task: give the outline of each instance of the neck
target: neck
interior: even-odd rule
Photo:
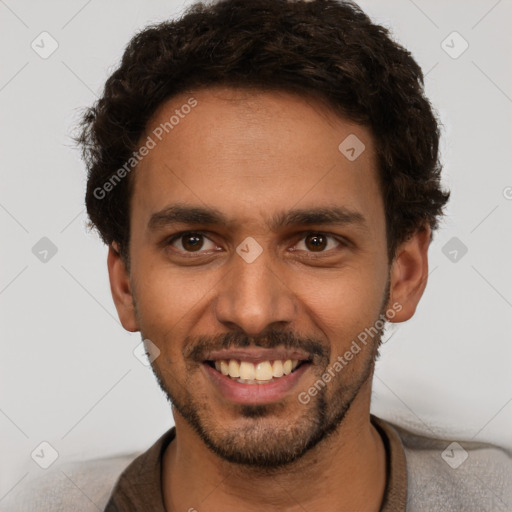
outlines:
[[[258,511],[265,507],[291,512],[307,510],[311,512],[330,510],[351,511],[356,510],[379,511],[384,494],[386,478],[386,456],[381,437],[371,423],[369,413],[369,394],[361,390],[338,429],[291,465],[269,471],[232,464],[220,458],[208,449],[179,413],[175,411],[176,437],[166,451],[163,463],[163,486],[164,500],[167,510],[193,510],[213,512],[221,511],[228,512],[242,510],[249,512]]]

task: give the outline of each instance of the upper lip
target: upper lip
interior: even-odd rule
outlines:
[[[292,360],[305,361],[310,360],[310,357],[302,351],[283,348],[265,349],[259,348],[251,349],[248,348],[244,349],[224,349],[208,353],[204,361],[228,360],[232,359],[246,361],[254,363],[254,364],[265,361],[283,360]]]

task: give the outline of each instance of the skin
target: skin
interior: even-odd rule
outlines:
[[[296,397],[316,382],[337,357],[343,355],[360,332],[374,324],[380,313],[398,303],[401,307],[391,321],[402,322],[411,318],[427,284],[430,228],[421,229],[400,245],[392,262],[387,259],[384,205],[378,183],[374,145],[370,131],[333,114],[315,100],[284,92],[261,92],[212,87],[177,96],[160,106],[141,141],[193,95],[199,104],[139,163],[134,177],[131,213],[129,270],[113,243],[109,250],[108,265],[112,293],[123,328],[151,340],[162,353],[151,363],[161,386],[175,400],[174,414],[177,436],[165,452],[162,477],[165,505],[168,510],[229,511],[258,511],[265,507],[283,511],[380,510],[386,479],[384,446],[369,417],[372,375],[378,337],[374,339],[305,406]],[[228,333],[248,337],[256,345],[265,346],[265,333],[282,330],[295,334],[299,340],[312,339],[328,358],[317,357],[301,376],[296,385],[279,403],[261,408],[258,417],[225,399],[197,363],[186,356],[201,339],[216,340]],[[347,408],[333,432],[287,464],[265,467],[260,464],[236,464],[208,447],[189,420],[190,409],[194,410],[205,431],[220,448],[234,442],[234,452],[255,455],[295,449],[312,432],[322,395],[328,421]],[[325,224],[284,226],[272,232],[266,223],[280,211],[336,206],[360,213],[365,224]],[[147,226],[152,215],[173,204],[216,208],[229,219],[229,225],[173,224],[151,229]],[[206,232],[200,252],[186,252],[183,238],[169,243],[170,235],[189,230]],[[352,163],[337,148],[350,133],[365,143],[366,150]],[[253,237],[263,249],[259,257],[249,264],[235,252],[245,237]],[[308,242],[308,232],[333,235],[320,252]],[[334,236],[349,242],[342,246]]]

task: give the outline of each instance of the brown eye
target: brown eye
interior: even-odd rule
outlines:
[[[327,245],[327,237],[322,234],[310,234],[305,239],[305,244],[308,249],[315,252],[320,252],[324,250]]]
[[[186,233],[182,233],[175,236],[168,243],[180,251],[185,252],[191,253],[196,252],[204,252],[200,250],[203,249],[209,250],[214,248],[215,244],[211,241],[204,235],[198,232],[190,232]]]
[[[304,233],[299,243],[295,246],[295,250],[303,251],[307,253],[316,253],[319,255],[322,253],[333,255],[336,250],[347,246],[347,244],[340,240],[335,236],[327,233],[319,232],[310,232],[308,233]]]
[[[188,251],[196,251],[200,249],[203,245],[202,235],[194,234],[189,234],[182,237],[182,244],[184,249]]]

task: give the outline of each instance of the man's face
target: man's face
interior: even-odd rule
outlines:
[[[151,132],[188,102],[191,95],[179,95],[163,105],[152,119],[141,142],[150,134],[157,143],[136,169],[131,207],[130,278],[137,327],[161,352],[152,364],[156,377],[180,414],[214,452],[227,460],[258,466],[275,466],[296,460],[337,426],[361,390],[368,393],[379,334],[372,339],[325,385],[317,383],[364,329],[373,326],[387,306],[389,268],[387,258],[384,206],[378,184],[374,144],[368,130],[342,120],[312,101],[291,94],[212,88],[193,92],[198,104],[159,141]],[[365,144],[365,149],[353,162],[337,147],[351,134]],[[316,383],[319,390],[306,404],[297,397]],[[338,212],[337,218],[319,215],[332,211]],[[245,381],[237,381],[237,370]],[[234,377],[225,374],[227,367]]]

